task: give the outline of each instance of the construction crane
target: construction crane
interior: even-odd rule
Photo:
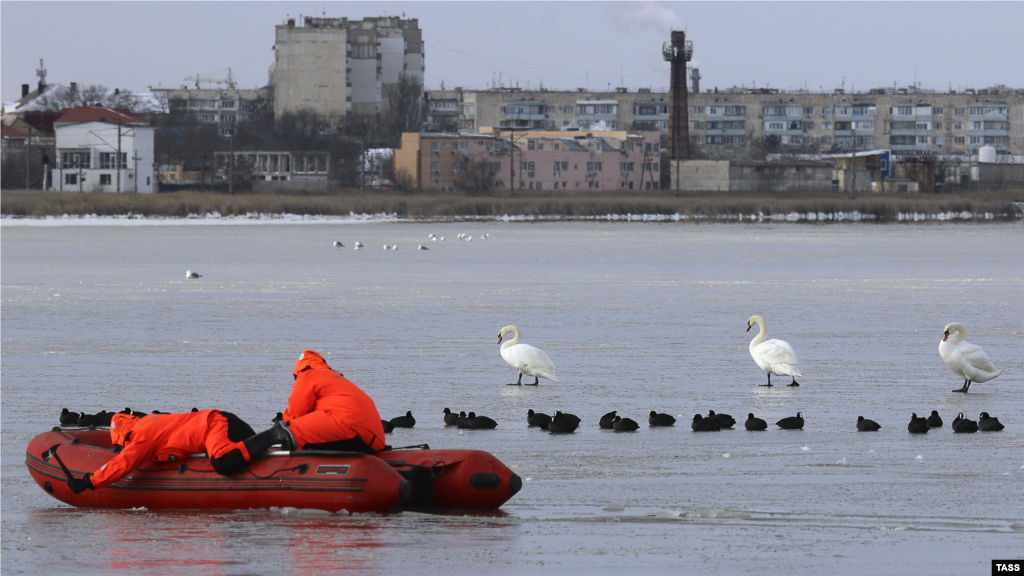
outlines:
[[[208,77],[203,77],[198,74],[196,76],[183,78],[186,81],[194,81],[196,89],[200,89],[200,82],[211,84],[226,85],[228,89],[236,90],[236,84],[233,78],[230,67],[227,70],[227,75],[225,79],[221,79]]]

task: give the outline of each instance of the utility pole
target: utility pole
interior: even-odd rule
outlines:
[[[229,134],[229,159],[228,166],[229,188],[229,194],[233,194],[233,164],[234,160],[233,147],[233,135],[235,129],[231,128]]]
[[[117,169],[117,185],[116,190],[119,194],[121,191],[121,172],[122,168],[121,159],[121,122],[118,120],[117,137],[117,148],[115,165]]]
[[[31,149],[32,133],[33,131],[30,125],[28,129],[28,134],[25,159],[25,188],[26,190],[30,189],[30,183]]]
[[[366,132],[366,124],[364,121],[361,125],[361,149],[359,169],[360,181],[360,191],[365,192],[365,166],[366,162],[365,153],[366,148],[365,144]]]
[[[136,194],[138,191],[138,182],[139,178],[138,171],[138,163],[140,159],[137,152],[133,152],[134,170],[134,190],[133,190]]]

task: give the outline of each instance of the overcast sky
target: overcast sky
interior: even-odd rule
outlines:
[[[599,90],[622,85],[667,90],[669,68],[660,51],[671,29],[685,29],[703,77],[701,87],[762,86],[832,90],[845,84],[846,90],[919,83],[924,88],[942,90],[1005,84],[1024,89],[1024,33],[1024,2],[394,2],[26,2],[0,1],[0,97],[5,102],[19,98],[21,83],[35,84],[39,59],[44,57],[48,83],[102,84],[110,88],[178,87],[190,76],[223,78],[229,67],[241,88],[264,86],[273,57],[274,27],[299,14],[358,19],[369,16],[394,15],[418,18],[426,44],[426,88],[485,88],[494,83],[570,90],[580,87]]]

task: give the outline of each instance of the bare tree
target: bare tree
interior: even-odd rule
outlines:
[[[37,102],[46,110],[55,112],[85,104],[113,108],[128,109],[134,112],[139,109],[142,104],[141,99],[128,90],[119,89],[112,92],[102,85],[94,84],[71,88],[65,88],[52,90],[39,98]]]
[[[423,117],[422,100],[423,88],[421,80],[403,74],[395,84],[384,85],[383,104],[383,111],[379,133],[382,144],[387,147],[396,148],[400,146],[402,132],[418,132],[421,128]]]
[[[462,167],[455,182],[456,188],[472,195],[489,193],[496,188],[496,176],[492,169],[490,164],[484,159],[472,160],[468,160],[466,156],[462,156],[459,160]]]

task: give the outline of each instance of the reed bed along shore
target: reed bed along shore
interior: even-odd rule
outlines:
[[[869,194],[852,197],[834,192],[768,193],[649,194],[637,195],[611,192],[603,195],[499,194],[484,196],[421,193],[417,194],[303,191],[286,193],[227,194],[195,191],[155,194],[70,193],[27,191],[5,191],[0,199],[0,212],[6,218],[103,217],[167,218],[224,217],[262,217],[278,215],[298,215],[338,217],[381,214],[400,219],[523,218],[563,219],[616,219],[845,221],[858,220],[885,222],[936,220],[985,221],[1017,221],[1024,218],[1024,195],[1014,191],[951,195],[922,194],[882,195]]]

